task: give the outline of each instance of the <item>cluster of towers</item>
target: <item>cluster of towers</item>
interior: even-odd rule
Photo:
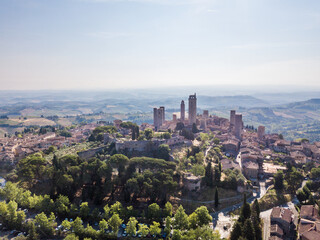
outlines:
[[[188,115],[189,125],[191,125],[195,123],[196,123],[197,111],[197,101],[196,94],[192,95],[190,95],[188,101],[189,102]]]
[[[153,109],[154,119],[154,125],[156,129],[157,130],[165,121],[165,108],[166,107],[162,106],[159,108],[155,108]]]
[[[230,113],[230,129],[235,135],[239,140],[241,137],[242,132],[243,128],[242,114],[236,114],[236,112],[235,110],[231,110]]]
[[[197,101],[196,94],[192,95],[190,95],[188,101],[189,105],[188,112],[188,121],[189,125],[196,123],[197,117]],[[156,130],[157,130],[164,124],[165,120],[165,109],[162,105],[160,108],[154,108],[153,110],[154,124]],[[183,100],[182,99],[180,106],[180,121],[184,122],[186,120],[185,109],[185,104]],[[173,121],[177,121],[177,117],[175,113],[173,116]],[[208,111],[207,114],[208,116]]]

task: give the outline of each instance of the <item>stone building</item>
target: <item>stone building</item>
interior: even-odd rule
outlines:
[[[235,136],[239,139],[241,139],[242,129],[243,129],[242,114],[235,114]]]
[[[157,131],[160,127],[161,127],[165,120],[165,109],[162,105],[160,108],[155,108],[153,109],[154,119],[154,126]]]
[[[270,218],[271,222],[271,236],[274,235],[276,236],[281,232],[282,238],[283,239],[284,239],[290,235],[290,231],[295,227],[293,221],[293,213],[290,209],[278,207],[274,207],[272,210]],[[276,231],[278,228],[282,230],[283,231]]]
[[[318,206],[316,205],[303,205],[301,206],[300,215],[300,221],[298,229],[299,239],[304,240],[309,240],[320,239],[320,219],[318,211],[319,211]]]
[[[234,126],[235,124],[235,117],[236,111],[235,110],[231,110],[230,113],[230,125]]]
[[[262,140],[265,134],[265,127],[263,126],[259,126],[258,129],[258,137],[261,141]]]
[[[185,119],[185,104],[183,100],[181,101],[180,110],[180,118],[183,122]]]
[[[205,118],[209,118],[209,111],[207,110],[203,110],[203,117]]]
[[[192,95],[190,95],[188,100],[189,102],[188,116],[189,120],[189,124],[191,125],[195,123],[196,123],[197,111],[197,101],[196,94]]]
[[[177,115],[175,114],[173,114],[173,121],[176,122],[177,120]]]

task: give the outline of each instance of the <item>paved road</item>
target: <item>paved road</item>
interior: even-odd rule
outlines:
[[[240,203],[236,204],[220,210],[216,212],[211,214],[213,218],[213,222],[217,225],[215,225],[215,230],[219,230],[219,232],[223,237],[228,238],[228,237],[231,232],[234,221],[232,220],[237,219],[238,216],[230,217],[229,212],[239,208],[242,206],[243,202],[242,200]],[[259,199],[265,195],[267,190],[265,187],[265,183],[264,181],[258,185],[260,185],[260,193],[247,199],[247,202],[252,203],[255,199]],[[239,197],[242,199],[243,195]],[[227,227],[225,230],[225,226]],[[270,220],[270,215],[269,218]]]
[[[268,238],[269,240],[270,232],[270,217],[272,210],[273,209],[269,209],[260,213],[260,217],[263,221],[264,225],[263,234],[263,239],[267,240]]]
[[[241,173],[242,171],[242,165],[241,156],[241,152],[239,152],[236,158],[236,160],[238,163],[240,167]]]

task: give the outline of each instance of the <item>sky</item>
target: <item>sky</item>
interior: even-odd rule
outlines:
[[[0,90],[80,89],[84,90],[159,87],[205,85],[276,86],[283,88],[290,86],[320,88],[320,0],[144,0],[0,0]]]

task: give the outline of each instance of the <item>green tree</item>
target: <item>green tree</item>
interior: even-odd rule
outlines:
[[[73,230],[75,233],[77,235],[81,237],[82,237],[82,234],[83,236],[85,230],[83,226],[82,221],[80,217],[78,217],[72,222],[71,226],[72,225]]]
[[[160,223],[153,221],[152,225],[150,225],[149,231],[151,235],[155,235],[156,236],[160,235],[161,232]]]
[[[251,210],[250,206],[247,202],[246,194],[244,194],[244,198],[242,207],[241,208],[240,219],[243,223],[246,219],[250,218],[251,214]]]
[[[196,162],[199,164],[203,164],[204,159],[204,155],[203,152],[198,152],[200,153],[196,153],[195,156]]]
[[[68,235],[63,239],[66,240],[79,240],[79,237],[77,236],[73,233]]]
[[[154,134],[152,130],[153,129],[146,129],[144,132],[145,136],[147,140],[151,140],[153,138],[153,134]]]
[[[146,237],[148,235],[149,231],[149,229],[147,225],[143,224],[140,224],[138,225],[139,227],[138,233],[142,235],[142,237]]]
[[[38,224],[38,229],[40,234],[44,237],[52,236],[54,232],[54,228],[56,225],[54,219],[48,219],[46,215],[43,212],[35,216],[35,222],[37,226]]]
[[[198,133],[199,131],[196,124],[194,122],[192,125],[192,133]]]
[[[230,240],[238,240],[241,235],[242,235],[242,231],[241,224],[237,221],[234,225],[230,235]]]
[[[215,193],[215,208],[217,208],[219,204],[218,188],[216,186]]]
[[[173,231],[172,240],[181,240],[182,238],[181,231],[180,230],[174,229]]]
[[[283,173],[282,171],[278,171],[274,176],[274,188],[278,190],[282,190],[284,186],[283,181],[284,180]]]
[[[14,201],[10,201],[7,205],[7,213],[6,220],[9,228],[12,229],[17,227],[17,210],[18,206],[16,202]]]
[[[221,172],[220,172],[218,167],[216,166],[214,169],[214,173],[215,171],[214,175],[214,179],[216,184],[218,185],[220,183],[221,177]]]
[[[21,180],[26,180],[30,184],[32,184],[33,180],[41,180],[45,172],[46,168],[47,161],[44,159],[40,153],[37,153],[20,160],[17,167],[17,173]]]
[[[312,168],[311,171],[311,178],[314,178],[315,179],[320,177],[320,168],[319,167],[317,168]]]
[[[168,132],[166,132],[162,134],[161,137],[165,139],[170,139],[171,138],[171,134]]]
[[[305,194],[307,200],[310,196],[311,194],[312,196],[310,189],[305,185],[302,189]]]
[[[110,210],[109,206],[110,205],[106,204],[103,209],[104,209],[104,215],[103,215],[105,219],[108,219],[109,218]]]
[[[39,237],[36,231],[36,228],[33,221],[30,221],[28,225],[28,233],[27,240],[38,240],[39,238]]]
[[[163,159],[167,161],[169,161],[170,157],[170,152],[171,150],[167,144],[161,144],[158,149],[157,157],[161,159]]]
[[[202,240],[202,239],[211,240],[219,240],[220,238],[220,236],[218,232],[215,232],[207,226],[205,227],[198,227],[194,229],[190,229],[190,230],[183,233],[182,239]]]
[[[110,207],[110,212],[112,215],[115,214],[122,215],[123,211],[123,207],[121,203],[118,201],[116,202],[112,205]]]
[[[248,240],[255,240],[254,230],[253,227],[252,223],[250,219],[246,219],[244,223],[243,231],[243,235],[242,236],[244,237]]]
[[[108,227],[108,222],[104,219],[103,219],[99,222],[99,226],[100,232],[104,233],[105,231],[106,230],[107,230],[109,226]]]
[[[118,214],[113,214],[111,218],[108,221],[108,223],[111,227],[114,234],[117,235],[120,225],[123,223],[123,220],[120,218]]]
[[[209,162],[206,167],[205,171],[205,175],[204,180],[205,184],[210,187],[213,187],[213,175],[211,162]]]
[[[124,156],[126,155],[120,154],[116,154],[110,157],[110,159],[111,164],[112,164],[118,167],[118,176],[121,177],[123,176],[125,168],[125,166],[129,161],[128,157]]]
[[[69,207],[70,203],[69,198],[67,196],[59,195],[59,196],[56,201],[55,204],[56,210],[59,215],[63,217],[68,215],[69,211]]]
[[[294,194],[301,184],[301,183],[303,179],[303,175],[298,171],[294,168],[291,170],[293,171],[287,172],[286,176],[286,180],[288,184],[288,190],[293,194]]]
[[[181,204],[178,208],[174,217],[174,228],[177,229],[183,230],[188,228],[189,223],[188,222],[188,215],[186,214],[184,209],[182,205]]]
[[[213,141],[215,145],[218,145],[220,142],[221,141],[217,138],[213,138],[215,139]]]
[[[305,192],[303,190],[299,189],[297,192],[297,194],[296,194],[298,199],[301,204],[307,200],[307,198]]]
[[[163,217],[167,217],[167,216],[171,217],[172,215],[172,210],[173,208],[171,203],[169,202],[168,201],[165,205],[164,209],[163,210]]]
[[[137,229],[136,227],[138,222],[135,217],[130,217],[128,222],[127,225],[127,233],[131,236],[137,235],[136,234]]]
[[[90,213],[90,209],[88,205],[88,202],[82,202],[80,206],[80,217],[85,220],[86,219],[87,219]]]
[[[185,128],[184,124],[181,122],[177,122],[175,129],[175,130],[179,131]]]
[[[168,215],[165,220],[165,226],[164,231],[167,236],[169,236],[170,232],[171,232],[171,228],[172,222],[170,217]]]
[[[202,207],[198,207],[195,211],[195,212],[197,215],[198,223],[197,225],[201,227],[205,225],[208,225],[212,220],[212,218],[206,206],[200,206]]]
[[[161,214],[161,209],[157,203],[154,203],[148,206],[148,218],[151,220],[158,220],[160,218]]]
[[[196,213],[194,212],[192,213],[188,216],[189,228],[189,229],[193,229],[197,228],[198,224],[198,217]]]
[[[72,223],[67,220],[63,220],[61,224],[64,229],[66,230],[70,230],[72,226]]]

